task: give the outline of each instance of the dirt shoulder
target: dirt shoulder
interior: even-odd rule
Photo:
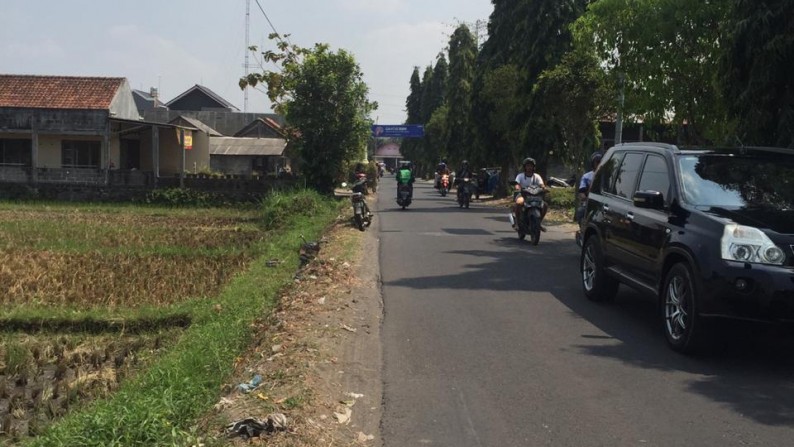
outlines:
[[[204,432],[225,439],[224,445],[313,446],[378,446],[382,444],[380,429],[382,394],[382,356],[380,335],[383,312],[379,264],[379,241],[375,229],[378,224],[376,215],[374,227],[360,233],[350,224],[350,215],[343,215],[326,234],[318,256],[296,275],[294,283],[282,292],[279,306],[272,315],[256,322],[257,340],[238,361],[236,381],[229,384],[215,411],[203,421]],[[225,423],[251,418],[263,420],[275,412],[287,416],[288,429],[248,440],[241,437],[225,438],[222,434]],[[575,232],[569,213],[551,209],[547,217],[547,225],[555,227],[554,231]],[[257,374],[263,378],[260,386],[249,393],[240,392],[236,385],[248,382]],[[509,209],[511,200],[478,200],[483,205]]]
[[[202,424],[205,432],[229,445],[318,446],[382,445],[379,430],[382,392],[380,335],[382,311],[378,257],[378,240],[374,228],[361,233],[350,224],[349,215],[341,217],[325,236],[318,256],[297,274],[293,284],[283,291],[278,307],[272,315],[256,322],[257,340],[238,361],[236,381],[228,384],[224,395],[212,414],[207,416]],[[251,418],[262,420],[275,413],[286,415],[288,430],[249,439],[222,436],[225,423]],[[255,389],[247,393],[240,391],[237,385],[250,382],[255,375],[261,376],[263,382]]]

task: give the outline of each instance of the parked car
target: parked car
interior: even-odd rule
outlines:
[[[592,301],[605,301],[614,298],[620,283],[657,297],[659,314],[667,341],[675,351],[690,352],[706,346],[710,333],[708,322],[715,318],[740,319],[769,322],[794,322],[794,150],[773,148],[747,148],[718,150],[688,149],[657,143],[629,143],[613,147],[605,155],[592,184],[582,225],[583,241],[580,263],[584,293]]]

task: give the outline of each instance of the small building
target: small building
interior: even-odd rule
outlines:
[[[287,140],[283,138],[254,138],[232,137],[211,137],[210,142],[210,165],[212,171],[245,176],[257,176],[276,175],[283,170],[290,170],[289,161],[285,153],[287,145]]]
[[[179,130],[198,131],[194,126],[142,121],[127,79],[119,77],[93,77],[14,75],[0,75],[0,182],[43,184],[69,184],[106,185],[118,184],[131,185],[155,185],[161,175],[174,175],[183,172],[181,146],[177,137]]]

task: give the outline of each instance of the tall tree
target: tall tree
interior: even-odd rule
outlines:
[[[543,71],[556,65],[570,47],[571,40],[569,26],[584,10],[588,0],[493,0],[494,10],[489,19],[489,36],[482,48],[478,61],[473,109],[478,139],[482,147],[489,148],[495,162],[500,164],[506,174],[503,179],[516,170],[515,163],[516,153],[513,148],[538,159],[542,171],[548,153],[554,142],[554,126],[534,96],[534,87]],[[510,64],[516,68],[515,86],[503,86],[508,91],[514,90],[519,101],[509,118],[503,116],[500,123],[492,122],[494,102],[482,93],[486,86],[485,78],[497,74],[503,78],[511,72],[497,70]],[[502,134],[505,119],[510,122],[512,131],[509,135]]]
[[[410,86],[409,95],[406,100],[406,107],[407,115],[406,124],[423,124],[421,120],[422,89],[422,85],[419,73],[419,67],[415,66],[410,79]]]
[[[737,124],[737,135],[744,144],[794,147],[794,77],[792,71],[794,61],[794,0],[768,0],[764,2],[738,0],[733,3],[726,29],[726,51],[722,60],[721,75],[723,96],[731,99],[729,109]]]
[[[445,93],[448,74],[448,66],[446,58],[442,52],[437,58],[436,63],[432,70],[432,72],[426,86],[423,81],[422,112],[422,116],[425,124],[429,123],[431,118],[437,109],[443,105],[445,100]],[[430,164],[442,157],[446,157],[444,144],[440,146],[435,143],[431,143],[430,139],[426,138],[422,142],[422,149],[425,160]],[[446,135],[446,130],[441,134]]]
[[[422,120],[421,112],[422,94],[422,83],[419,74],[419,67],[414,67],[410,80],[410,86],[409,95],[406,100],[406,107],[407,115],[406,124],[425,124]],[[403,139],[400,145],[400,150],[403,156],[417,164],[421,164],[419,155],[420,141],[413,139]]]
[[[284,43],[280,36],[272,35],[272,39],[279,39],[279,52],[269,51],[262,53],[266,60],[281,64],[281,70],[252,74],[240,81],[241,87],[262,82],[267,84],[270,98],[277,112],[284,114],[292,137],[292,143],[299,154],[301,171],[310,185],[322,193],[332,193],[336,181],[347,162],[362,159],[370,131],[371,121],[367,118],[377,105],[367,100],[368,89],[362,78],[362,74],[353,56],[343,50],[332,52],[326,44],[316,44],[311,50]]]
[[[473,134],[471,126],[472,85],[474,80],[475,64],[477,52],[477,43],[467,25],[460,25],[453,33],[449,42],[449,77],[447,83],[446,101],[448,116],[446,120],[448,140],[446,142],[446,152],[458,162],[465,158],[469,158],[473,151]]]

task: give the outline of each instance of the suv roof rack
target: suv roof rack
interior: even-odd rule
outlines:
[[[742,152],[749,150],[753,151],[757,151],[777,153],[790,155],[794,155],[794,149],[790,148],[775,147],[753,146],[742,146],[741,148]]]
[[[680,149],[675,145],[666,143],[656,142],[627,142],[625,143],[621,143],[614,146],[615,147],[627,147],[636,146],[653,147],[657,148],[670,150],[676,152]]]

